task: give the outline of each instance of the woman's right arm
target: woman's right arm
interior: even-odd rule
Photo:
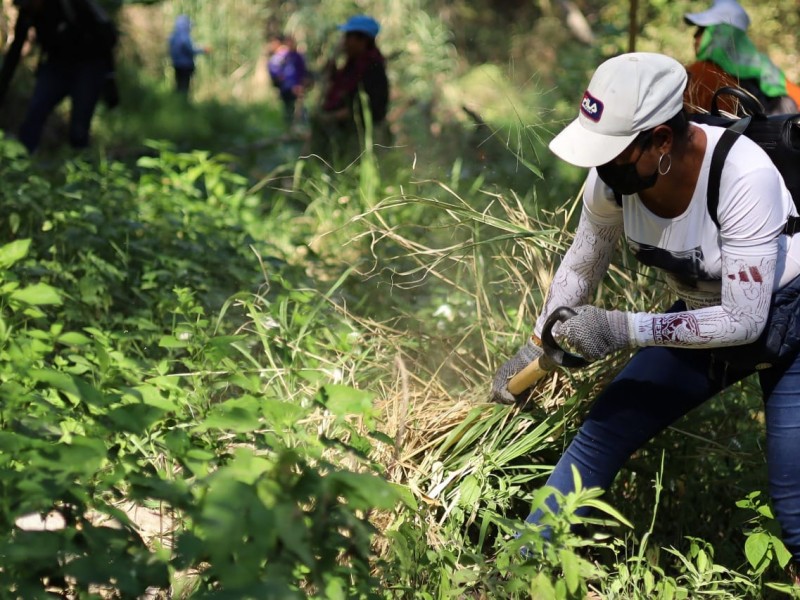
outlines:
[[[584,205],[574,239],[556,272],[549,289],[546,301],[534,327],[534,334],[540,338],[545,319],[554,309],[561,306],[577,307],[589,303],[590,298],[608,269],[615,244],[623,232],[622,210],[615,202],[607,187],[597,177],[596,173],[593,169],[588,178],[584,193]]]

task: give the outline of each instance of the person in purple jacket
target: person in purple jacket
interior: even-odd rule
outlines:
[[[305,60],[302,54],[297,50],[295,40],[289,35],[278,35],[269,44],[268,70],[271,81],[278,91],[284,108],[284,118],[287,126],[290,127],[302,119],[302,99],[304,94],[307,72]]]

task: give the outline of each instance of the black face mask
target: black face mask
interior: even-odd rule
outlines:
[[[658,168],[649,176],[641,177],[635,168],[644,151],[652,143],[652,135],[647,135],[639,141],[639,146],[642,152],[635,161],[621,165],[610,163],[597,167],[597,173],[601,180],[612,189],[615,194],[622,195],[630,195],[638,193],[654,186],[659,175]]]

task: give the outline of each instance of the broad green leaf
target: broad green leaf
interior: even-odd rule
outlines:
[[[48,471],[61,471],[65,473],[78,473],[93,476],[106,460],[107,452],[105,442],[99,439],[74,436],[70,443],[58,443],[41,449],[38,454],[32,457],[31,466]]]
[[[32,446],[39,446],[44,442],[15,433],[8,431],[0,431],[0,453],[7,454],[16,454]]]
[[[308,411],[296,403],[283,401],[273,398],[266,398],[261,403],[261,412],[264,416],[267,424],[280,431],[291,429],[300,419],[306,415]]]
[[[306,564],[313,564],[314,561],[311,547],[308,541],[309,534],[307,525],[302,518],[302,514],[292,505],[288,503],[282,503],[274,506],[275,518],[275,523],[278,535],[280,539],[289,551],[298,557]]]
[[[648,569],[644,574],[644,579],[645,593],[649,596],[652,592],[655,586],[655,581],[653,573]]]
[[[273,462],[261,456],[256,455],[252,449],[246,448],[237,448],[234,453],[234,459],[219,471],[231,476],[240,481],[249,485],[253,485],[260,476],[268,471],[273,467]]]
[[[165,348],[184,348],[188,345],[186,341],[179,340],[173,336],[162,336],[158,343],[159,346]]]
[[[80,333],[76,332],[66,332],[57,338],[60,343],[67,345],[71,345],[76,346],[85,345],[91,343],[91,339],[84,335]]]
[[[561,549],[559,554],[562,570],[569,594],[576,594],[579,584],[579,569],[580,569],[578,557],[571,551],[567,549]]]
[[[772,510],[770,506],[766,504],[763,504],[757,507],[757,512],[768,519],[773,519],[774,515]]]
[[[198,448],[191,448],[186,452],[185,457],[195,460],[202,461],[209,461],[213,460],[217,456],[209,450]]]
[[[481,494],[481,486],[477,478],[473,475],[469,475],[461,481],[459,488],[460,494],[458,504],[467,508],[471,508],[480,500]]]
[[[159,376],[146,379],[146,383],[150,384],[159,389],[163,389],[177,391],[181,391],[181,378],[179,377],[166,375],[164,376]]]
[[[196,476],[201,477],[207,475],[210,469],[211,463],[217,456],[211,451],[195,447],[188,450],[180,457],[190,471]]]
[[[166,411],[148,404],[140,403],[142,404],[129,404],[118,407],[111,410],[107,413],[108,418],[123,431],[142,434],[148,431],[152,425],[162,418]]]
[[[409,508],[413,511],[417,511],[419,508],[418,504],[411,490],[407,486],[397,483],[389,482],[389,483],[400,500]]]
[[[705,551],[701,549],[697,555],[696,562],[698,569],[698,571],[702,573],[705,572],[709,565],[708,557]]]
[[[16,530],[13,536],[5,536],[5,541],[0,546],[0,553],[3,557],[5,565],[22,564],[34,565],[39,561],[53,561],[55,552],[65,545],[67,533],[63,531],[22,531]]]
[[[756,570],[767,557],[770,546],[770,535],[764,532],[758,532],[749,536],[745,543],[745,554],[751,566]]]
[[[179,406],[177,402],[169,397],[165,397],[157,387],[147,384],[143,384],[128,390],[126,396],[136,398],[147,404],[155,407],[167,412],[173,412],[178,410]]]
[[[322,387],[325,405],[331,412],[337,416],[342,417],[353,415],[357,415],[367,417],[371,417],[374,411],[372,402],[374,395],[368,392],[343,385],[333,384],[329,384]]]
[[[327,584],[325,590],[325,598],[328,600],[346,600],[347,596],[345,592],[345,586],[339,578],[332,578]]]
[[[139,158],[136,163],[138,166],[143,168],[158,169],[162,166],[159,158],[155,157],[144,156]]]
[[[34,306],[45,305],[61,305],[62,299],[59,290],[47,284],[42,283],[38,283],[17,290],[11,293],[10,297],[14,300],[23,303]]]
[[[396,505],[399,499],[397,492],[386,480],[369,474],[340,471],[329,474],[325,479],[332,493],[346,497],[353,508],[363,510],[375,508],[391,509]]]
[[[556,600],[556,592],[552,583],[545,572],[541,572],[536,577],[531,580],[531,586],[530,590],[531,598],[535,598],[538,600]]]
[[[104,398],[102,393],[91,385],[76,376],[51,369],[41,369],[31,371],[30,375],[37,381],[45,383],[73,397],[77,400],[82,400],[93,405],[105,406]]]
[[[31,375],[35,380],[46,383],[55,388],[63,392],[70,394],[76,398],[80,398],[81,392],[77,385],[75,377],[59,371],[47,369],[31,371]]]
[[[792,558],[792,556],[781,539],[771,535],[771,543],[776,558],[781,568],[785,568],[786,566]]]
[[[245,396],[241,398],[229,400],[212,408],[197,428],[200,432],[210,429],[222,429],[242,433],[256,430],[261,427],[260,419],[258,413],[258,402],[253,396]]]
[[[31,243],[31,239],[19,239],[11,242],[0,247],[0,268],[9,268],[27,256]]]

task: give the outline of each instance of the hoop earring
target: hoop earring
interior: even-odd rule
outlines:
[[[658,163],[658,173],[662,176],[667,175],[671,169],[672,163],[671,155],[669,153],[665,153],[660,156]],[[670,160],[666,168],[667,169],[663,169],[662,161],[666,157]]]

